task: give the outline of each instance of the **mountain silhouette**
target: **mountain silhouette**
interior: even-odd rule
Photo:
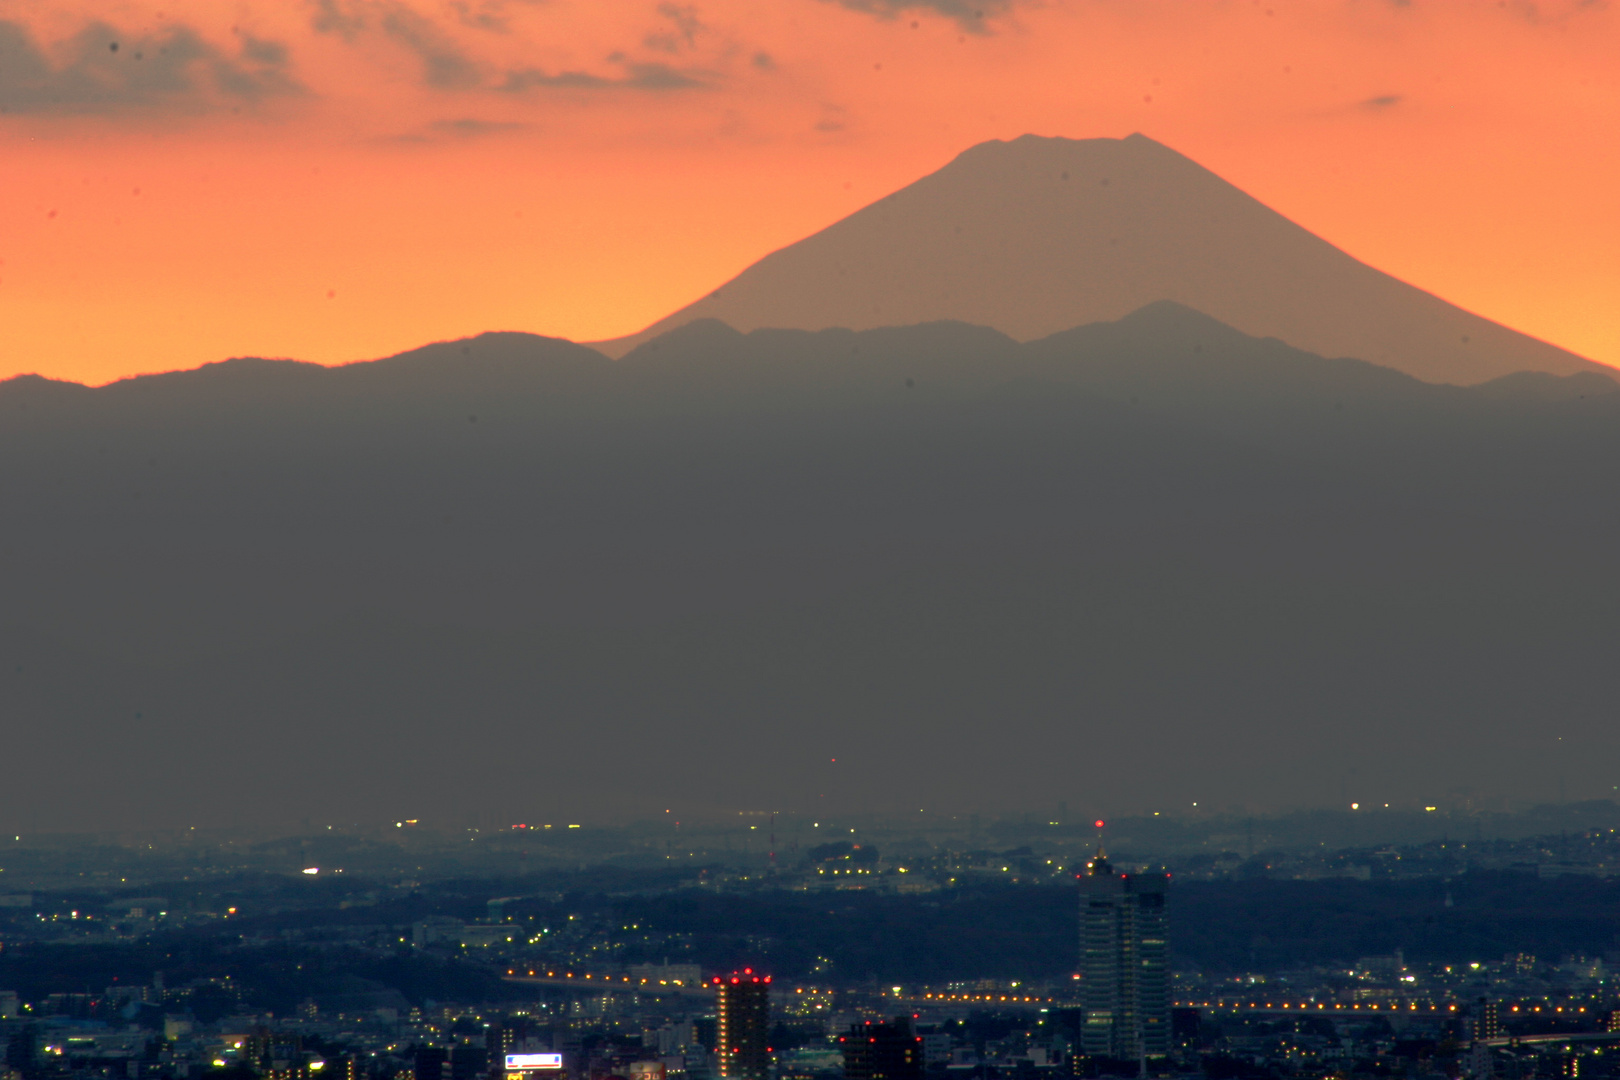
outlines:
[[[1178,303],[1156,302],[1119,319],[1020,342],[1000,331],[953,322],[870,330],[740,330],[698,319],[613,360],[574,343],[522,334],[489,334],[339,368],[248,358],[93,388],[29,377],[0,383],[0,703],[11,770],[0,790],[0,829],[400,820],[480,824],[777,810],[837,817],[869,812],[1022,812],[1064,802],[1099,814],[1180,806],[1325,806],[1347,790],[1407,804],[1469,790],[1530,801],[1609,794],[1617,755],[1620,505],[1620,386],[1601,377],[1518,374],[1475,387],[1431,384],[1389,368],[1251,337]]]
[[[1170,148],[1137,133],[1123,139],[1074,140],[1031,136],[973,146],[943,168],[795,244],[768,255],[717,290],[632,337],[596,344],[612,356],[697,318],[716,318],[736,328],[861,329],[954,320],[991,327],[1024,342],[1084,324],[1112,321],[1157,300],[1178,301],[1254,337],[1275,337],[1317,355],[1355,357],[1435,382],[1476,384],[1519,371],[1612,373],[1612,369],[1479,317],[1357,261]]]

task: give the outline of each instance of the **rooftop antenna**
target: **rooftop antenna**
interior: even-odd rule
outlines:
[[[1107,857],[1104,845],[1103,830],[1105,826],[1104,820],[1100,818],[1093,821],[1097,832],[1097,846],[1096,853],[1092,860],[1088,863],[1087,872],[1094,875],[1107,876],[1112,873]]]
[[[775,851],[776,843],[775,833],[774,829],[776,817],[776,812],[772,812],[770,822],[770,841],[769,861],[771,870],[774,871],[776,867],[776,855]]]

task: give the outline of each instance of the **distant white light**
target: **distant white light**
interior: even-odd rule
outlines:
[[[1359,810],[1359,803],[1354,801],[1351,805],[1351,810]]]
[[[563,1068],[562,1054],[558,1053],[541,1053],[537,1054],[509,1054],[505,1056],[505,1068],[509,1071],[547,1070],[559,1070]]]
[[[319,867],[311,867],[303,869],[302,873],[308,875],[316,875],[319,871]]]

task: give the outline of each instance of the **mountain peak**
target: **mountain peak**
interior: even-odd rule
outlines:
[[[1274,337],[1317,355],[1360,358],[1429,381],[1474,384],[1524,369],[1559,374],[1611,370],[1477,316],[1367,266],[1273,211],[1191,159],[1142,133],[1120,138],[1076,139],[1031,135],[970,146],[947,165],[821,231],[764,258],[708,295],[632,337],[597,345],[612,356],[699,318],[716,318],[744,333],[760,328],[863,329],[941,321],[976,323],[1028,342],[1082,324],[1114,321],[1157,301],[1175,301],[1255,337]]]

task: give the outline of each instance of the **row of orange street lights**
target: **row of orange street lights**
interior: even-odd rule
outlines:
[[[651,980],[644,978],[637,981],[628,976],[595,975],[591,973],[577,974],[573,972],[558,973],[554,971],[541,972],[537,969],[529,969],[520,973],[516,968],[508,970],[508,976],[515,977],[573,979],[579,979],[596,982],[604,985],[627,984],[636,987],[650,984]],[[926,993],[920,997],[913,996],[910,1000],[981,1002],[1025,1002],[1029,1003],[1050,1002],[1055,999],[1030,996],[1006,995],[940,994]],[[795,993],[822,993],[826,991],[815,988],[796,988]],[[670,985],[661,980],[658,985]],[[685,986],[678,981],[674,985]]]
[[[1259,1010],[1287,1010],[1320,1011],[1345,1009],[1379,1011],[1380,1003],[1330,1003],[1324,1002],[1274,1003],[1211,1001],[1173,1001],[1176,1007],[1221,1008]],[[914,995],[910,1000],[933,1002],[982,1002],[1051,1003],[1056,999],[1025,995],[965,994],[938,994],[927,992],[919,997]],[[635,987],[651,984],[651,980],[644,978],[637,981],[628,976],[623,976],[546,972],[528,968],[526,977],[580,979],[604,985],[625,984]],[[814,988],[796,988],[795,993],[821,993],[825,991]],[[1410,1001],[1406,1006],[1406,1011],[1418,1011],[1426,1007]],[[1392,1012],[1401,1010],[1400,1003],[1390,1003],[1382,1010]],[[1426,1006],[1428,1012],[1441,1012],[1441,1006],[1432,1003]],[[1586,1013],[1587,1008],[1570,1006],[1567,1011],[1574,1013]],[[508,976],[522,977],[517,969],[508,969]],[[1458,1005],[1445,1005],[1445,1011],[1456,1012]],[[1564,1013],[1566,1006],[1551,1007],[1554,1012]],[[1528,1007],[1528,1011],[1542,1012],[1543,1006]],[[1521,1012],[1521,1005],[1512,1005],[1511,1012]],[[684,982],[676,981],[672,985],[684,987]],[[660,980],[658,985],[671,985],[668,981]]]
[[[1347,1008],[1354,1010],[1365,1008],[1375,1011],[1381,1010],[1379,1003],[1355,1003],[1351,1004],[1316,1002],[1284,1003],[1228,1002],[1223,1000],[1198,1002],[1190,1001],[1172,1003],[1178,1007],[1221,1008],[1258,1010],[1289,1009],[1324,1011],[1328,1009],[1341,1010]],[[1431,1003],[1424,1007],[1415,1002],[1410,1002],[1405,1005],[1407,1011],[1417,1011],[1425,1008],[1431,1012],[1441,1011],[1441,1006]],[[1586,1013],[1587,1007],[1548,1007],[1554,1012]],[[1399,1011],[1402,1006],[1398,1003],[1391,1003],[1384,1007],[1384,1011]],[[1543,1006],[1526,1007],[1523,1011],[1543,1012]],[[1456,1012],[1458,1007],[1455,1003],[1445,1006],[1446,1011]],[[1510,1012],[1521,1012],[1521,1005],[1512,1005]]]
[[[1211,1001],[1177,1001],[1172,1003],[1175,1007],[1220,1008],[1262,1010],[1283,1009],[1311,1010],[1344,1009],[1361,1010],[1364,1006],[1360,1002],[1347,1006],[1342,1003],[1310,1002],[1290,1003],[1274,1003]],[[1406,1005],[1409,1012],[1426,1007],[1413,1002]],[[1440,1006],[1432,1003],[1425,1008],[1430,1012],[1440,1011]],[[1387,1006],[1386,1011],[1398,1011],[1401,1006],[1393,1003]],[[1380,1009],[1380,1004],[1368,1003],[1365,1007],[1375,1011]],[[1448,1011],[1457,1011],[1457,1006],[1453,1004],[1446,1007]]]
[[[647,985],[652,981],[643,977],[637,983],[628,976],[595,975],[588,973],[576,976],[574,972],[567,972],[560,975],[554,971],[539,972],[533,969],[527,970],[526,976],[515,969],[509,969],[507,976],[536,978],[538,977],[595,980],[605,984],[610,984],[616,982],[637,985]],[[668,981],[660,980],[658,985],[671,985]],[[672,985],[685,986],[683,982],[676,980]]]

